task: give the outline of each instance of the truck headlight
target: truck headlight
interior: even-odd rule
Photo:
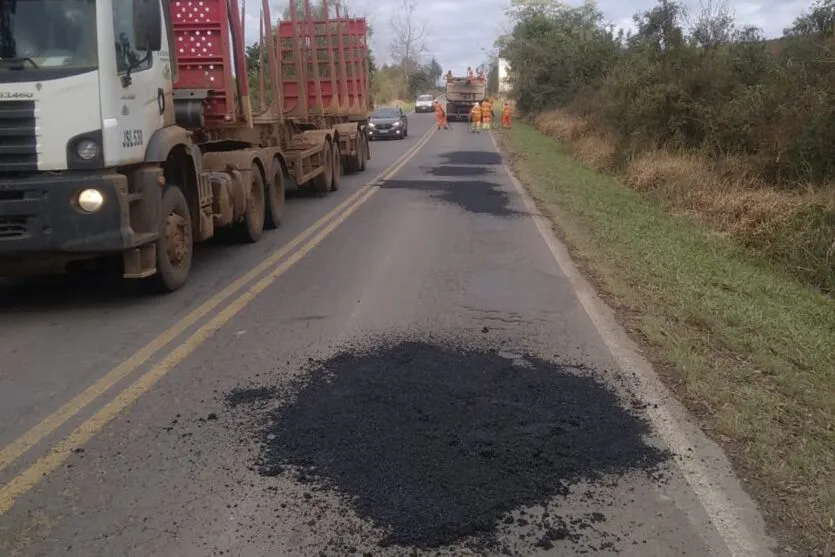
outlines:
[[[393,127],[399,127],[401,124],[401,122],[395,122],[394,124],[393,122]]]
[[[99,210],[102,206],[104,202],[104,196],[99,190],[91,188],[82,190],[78,195],[77,202],[79,208],[88,213],[93,213]]]
[[[79,158],[85,161],[90,161],[96,158],[99,152],[99,147],[95,142],[89,139],[84,139],[79,141],[76,147],[76,153]]]

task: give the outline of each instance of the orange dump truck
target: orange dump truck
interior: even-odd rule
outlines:
[[[470,83],[467,77],[453,77],[447,80],[445,93],[447,117],[448,121],[468,121],[471,109],[474,104],[483,102],[486,97],[486,84],[477,80]]]

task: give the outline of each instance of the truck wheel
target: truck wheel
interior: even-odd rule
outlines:
[[[360,134],[356,141],[356,153],[345,158],[345,167],[346,171],[353,173],[361,172],[365,154],[364,151],[364,138]]]
[[[333,151],[332,162],[333,173],[331,191],[335,191],[339,190],[344,170],[342,162],[341,151],[337,143],[333,144]]]
[[[325,141],[322,154],[322,160],[325,161],[326,167],[324,172],[312,179],[312,185],[315,191],[322,193],[326,193],[330,191],[332,186],[333,170],[332,148],[329,141]]]
[[[358,139],[356,162],[357,171],[360,172],[364,170],[366,163],[366,159],[368,152],[368,141],[366,135]]]
[[[343,167],[345,174],[353,173],[357,172],[358,168],[359,152],[359,140],[358,138],[357,149],[357,153],[353,155],[346,156],[343,162]]]
[[[260,168],[257,164],[253,164],[251,172],[251,182],[250,189],[243,221],[236,224],[236,234],[240,242],[249,243],[255,243],[259,241],[263,233],[265,221],[265,191],[264,180]]]
[[[364,134],[361,143],[361,154],[359,157],[359,170],[363,172],[366,168],[367,162],[370,158],[370,143],[367,136]]]
[[[272,160],[270,174],[271,178],[266,185],[266,195],[267,201],[266,205],[265,228],[271,230],[278,228],[282,224],[285,206],[285,196],[284,173],[279,159],[275,158]]]
[[[162,194],[161,207],[160,232],[156,247],[156,259],[157,273],[150,278],[149,283],[154,291],[164,293],[174,292],[184,286],[188,279],[193,257],[193,242],[191,216],[187,202],[180,188],[173,185],[167,185]]]

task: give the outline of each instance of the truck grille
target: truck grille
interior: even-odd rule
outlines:
[[[375,127],[379,130],[387,130],[392,128],[392,124],[379,124]]]
[[[17,238],[25,235],[27,230],[26,218],[14,218],[0,217],[0,240],[11,238]]]
[[[0,101],[0,172],[27,172],[38,171],[35,108],[34,101]]]

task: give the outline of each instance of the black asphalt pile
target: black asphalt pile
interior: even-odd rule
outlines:
[[[322,362],[315,362],[293,396],[263,415],[266,425],[259,434],[263,447],[261,469],[262,475],[293,474],[296,479],[335,490],[352,504],[358,514],[388,532],[384,544],[436,548],[474,537],[489,542],[502,527],[513,522],[509,512],[538,505],[557,511],[549,501],[556,496],[566,496],[571,486],[580,482],[609,481],[631,471],[653,471],[668,457],[643,441],[649,427],[588,371],[532,358],[510,360],[494,352],[418,342],[401,342],[369,349],[344,352]],[[544,546],[577,540],[570,521],[558,521],[543,526],[529,543]],[[270,392],[263,390],[249,395],[241,391],[234,394],[237,403],[247,400],[262,401]]]

